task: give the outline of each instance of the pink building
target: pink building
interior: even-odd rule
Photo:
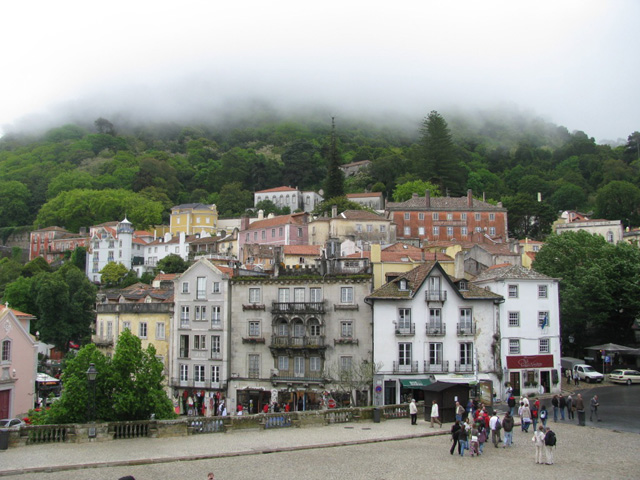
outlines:
[[[288,215],[276,216],[256,221],[249,224],[249,217],[243,217],[241,221],[241,227],[238,238],[240,257],[244,263],[254,263],[250,257],[248,245],[274,246],[285,245],[308,245],[308,230],[309,214],[302,212]]]
[[[36,319],[31,315],[10,309],[6,306],[0,306],[0,418],[19,418],[34,406],[34,396],[37,368],[37,347],[35,339],[29,333],[31,320]]]

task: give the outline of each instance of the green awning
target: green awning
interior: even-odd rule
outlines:
[[[409,388],[420,388],[431,385],[432,381],[427,378],[423,378],[425,379],[416,379],[404,380],[400,380],[402,385],[403,386]]]

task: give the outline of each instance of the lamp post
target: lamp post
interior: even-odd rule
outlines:
[[[88,404],[88,414],[89,420],[93,425],[89,429],[89,438],[96,438],[95,415],[95,386],[96,378],[98,373],[95,367],[94,363],[90,363],[90,365],[86,373],[90,392],[90,398]]]

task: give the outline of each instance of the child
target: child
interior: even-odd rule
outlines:
[[[471,430],[471,435],[469,443],[469,448],[471,456],[471,457],[480,455],[479,454],[479,449],[478,432],[479,434],[477,427],[474,425]]]

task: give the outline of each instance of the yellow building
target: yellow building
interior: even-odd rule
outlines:
[[[538,251],[544,246],[544,242],[537,241],[526,238],[523,240],[519,240],[519,246],[522,257],[522,266],[530,270],[533,262]]]
[[[193,235],[206,233],[212,236],[216,235],[218,219],[218,215],[217,208],[215,204],[208,205],[199,203],[183,204],[172,207],[170,219],[170,233],[175,236],[183,231],[186,235]]]
[[[165,366],[165,371],[168,372],[170,327],[174,309],[173,296],[173,285],[170,280],[168,283],[162,282],[159,288],[139,283],[123,289],[106,293],[100,296],[100,300],[95,307],[97,312],[95,333],[93,340],[99,350],[108,356],[112,356],[116,348],[118,337],[126,328],[141,339],[141,345],[144,350],[152,343],[155,348],[157,357],[162,359]]]

